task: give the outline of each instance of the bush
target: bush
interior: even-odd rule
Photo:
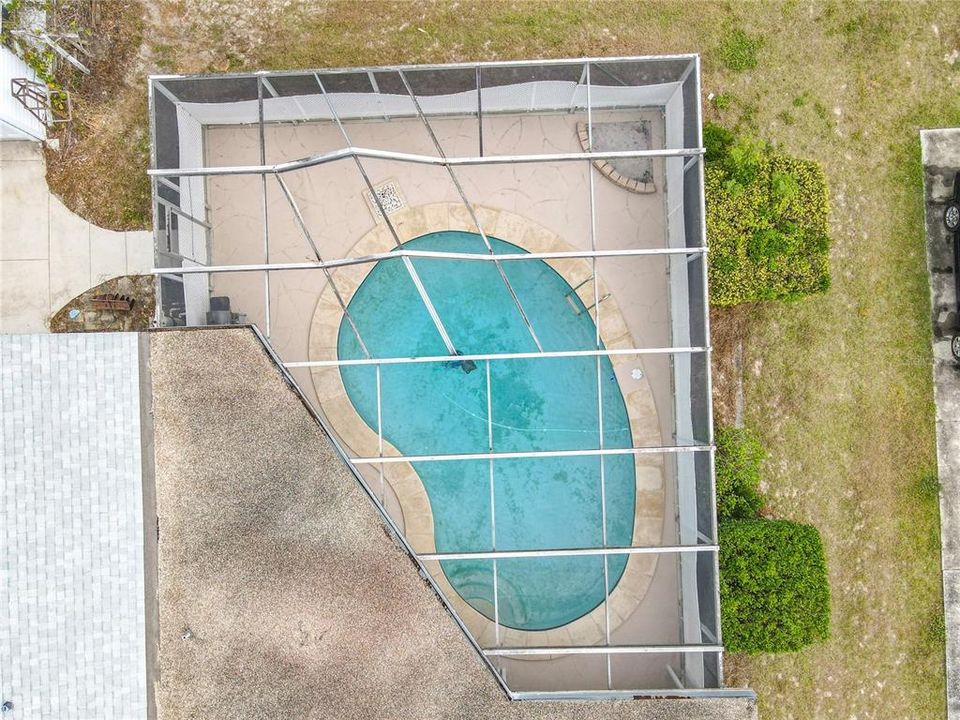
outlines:
[[[755,518],[763,505],[763,499],[759,491],[760,466],[765,457],[765,452],[758,439],[748,429],[717,426],[715,433],[716,453],[716,480],[717,514],[718,520]]]
[[[703,139],[705,151],[705,158],[707,163],[721,160],[728,155],[730,146],[733,144],[735,138],[731,131],[719,125],[712,123],[706,123],[703,128]]]
[[[769,146],[747,139],[736,139],[727,131],[709,125],[703,130],[707,156],[705,178],[707,235],[710,248],[709,276],[711,285],[711,303],[719,307],[760,300],[791,300],[829,289],[829,239],[827,233],[828,194],[823,171],[817,163],[774,152]]]
[[[826,565],[821,537],[816,527],[782,520],[753,520],[729,520],[720,525],[720,588],[723,643],[729,651],[751,653],[798,651],[807,645],[829,638],[830,598]]]

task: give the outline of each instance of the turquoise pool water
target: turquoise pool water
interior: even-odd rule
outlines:
[[[498,459],[491,464],[495,482],[494,513],[490,501],[490,460],[417,462],[413,464],[431,501],[438,552],[490,551],[496,550],[553,549],[602,546],[599,457]],[[496,452],[562,449],[596,449],[599,445],[596,359],[588,357],[492,361],[490,365],[493,448]],[[458,362],[384,365],[381,376],[383,437],[406,455],[479,453],[488,451],[486,368],[482,361],[473,372],[465,373]],[[493,263],[435,259],[415,259],[415,267],[456,348],[463,354],[536,351],[535,345]],[[538,630],[564,625],[584,615],[604,601],[603,558],[591,557],[499,559],[496,564],[500,623],[517,629]],[[445,355],[447,351],[400,258],[380,261],[366,277],[348,307],[373,357]],[[542,260],[501,263],[546,351],[595,348],[595,325],[587,312],[576,314],[565,298],[571,287]],[[631,544],[635,507],[635,474],[632,456],[605,456],[608,544],[621,547]],[[489,560],[443,561],[443,571],[456,591],[479,612],[493,619],[493,562]],[[631,437],[623,398],[608,358],[601,359],[604,447],[630,447]],[[377,428],[375,369],[371,366],[341,367],[342,381],[356,410],[375,433]],[[421,236],[405,244],[406,248],[487,253],[481,237],[471,233],[448,231]],[[338,353],[343,360],[364,357],[351,326],[344,319],[339,330]],[[611,591],[622,574],[627,556],[610,556],[608,567]],[[522,253],[521,247],[490,237],[497,254]]]

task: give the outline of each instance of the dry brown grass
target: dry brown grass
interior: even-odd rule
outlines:
[[[113,0],[96,4],[100,11],[91,14],[89,1],[73,0],[58,4],[84,25],[91,55],[86,59],[91,71],[88,77],[73,71],[65,64],[58,73],[59,82],[70,90],[73,104],[73,121],[52,134],[61,142],[59,151],[46,150],[48,184],[70,209],[98,225],[117,230],[145,228],[150,224],[150,185],[144,171],[149,159],[149,139],[146,120],[147,101],[139,55],[142,39],[143,7],[138,0]]]
[[[929,321],[917,131],[921,126],[960,125],[960,62],[950,63],[960,45],[955,3],[788,2],[783,4],[675,3],[295,3],[286,11],[278,0],[256,5],[236,0],[164,0],[151,5],[142,58],[163,71],[266,68],[699,51],[704,55],[704,91],[728,95],[729,108],[707,110],[714,118],[823,163],[832,192],[833,289],[826,295],[797,303],[759,306],[738,322],[749,324],[744,351],[746,419],[761,432],[771,456],[766,468],[768,497],[776,514],[816,524],[824,535],[833,591],[833,635],[829,642],[793,655],[729,659],[730,678],[757,688],[764,718],[928,718],[944,716],[944,676],[936,501],[913,492],[918,480],[935,468]],[[78,156],[73,182],[98,183],[96,162],[112,157],[113,209],[103,217],[149,217],[146,194],[122,194],[144,180],[145,156],[129,152],[129,141],[146,127],[141,87],[129,84],[112,102],[89,108],[90,122],[112,107],[123,110],[125,120],[102,124],[96,152]],[[737,30],[763,40],[755,69],[738,74],[722,66],[719,48]],[[726,383],[721,381],[717,407],[727,414]],[[83,188],[84,198],[112,195]],[[721,321],[719,363],[726,356]]]
[[[754,309],[750,304],[723,308],[712,308],[710,314],[710,334],[712,350],[712,371],[714,416],[717,422],[727,425],[735,425],[738,419],[738,396],[742,396],[742,363],[743,347],[748,337],[751,313]]]

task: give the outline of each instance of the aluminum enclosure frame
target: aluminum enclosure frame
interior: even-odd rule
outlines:
[[[150,77],[151,180],[155,202],[154,230],[157,239],[158,323],[163,307],[161,278],[210,277],[218,273],[252,272],[263,273],[266,316],[264,329],[256,331],[293,386],[297,386],[290,369],[374,364],[379,382],[380,366],[407,363],[449,362],[449,356],[400,358],[368,357],[357,360],[281,360],[270,345],[270,274],[294,270],[322,270],[358,264],[371,265],[386,259],[439,258],[489,262],[575,258],[589,259],[595,271],[598,257],[682,256],[701,259],[703,344],[608,350],[600,342],[600,298],[594,281],[596,347],[590,350],[462,355],[462,359],[487,362],[488,394],[490,361],[547,357],[595,357],[599,380],[601,358],[617,355],[682,355],[702,357],[706,370],[706,430],[704,442],[640,448],[603,448],[602,392],[597,391],[601,446],[596,449],[448,455],[382,456],[383,424],[378,420],[381,454],[375,457],[353,456],[343,447],[322,413],[310,408],[398,539],[442,598],[442,594],[423,562],[458,559],[492,559],[496,584],[496,558],[595,555],[604,559],[605,576],[607,556],[621,554],[711,555],[715,582],[718,576],[712,412],[710,408],[710,357],[703,186],[703,155],[700,108],[699,55],[663,56],[452,64],[193,76],[162,75]],[[483,460],[522,457],[598,456],[602,483],[604,456],[643,453],[707,455],[708,459],[711,527],[696,544],[616,547],[607,544],[605,519],[602,547],[504,551],[481,553],[416,553],[357,466],[470,459]],[[400,248],[392,252],[324,260],[296,263],[271,263],[266,207],[267,177],[273,175],[283,186],[282,173],[352,158],[359,166],[363,157],[443,167],[453,174],[452,167],[541,162],[585,163],[589,169],[591,233],[591,250],[510,255],[427,252]],[[485,70],[547,68],[582,64],[586,93],[587,127],[592,148],[591,67],[614,64],[641,66],[674,63],[686,67],[675,80],[696,115],[685,120],[683,148],[524,155],[483,155],[481,75]],[[446,72],[453,70],[475,70],[480,156],[447,157],[438,143],[438,156],[380,150],[350,145],[334,151],[292,161],[267,164],[264,148],[265,97],[278,97],[273,85],[283,78],[301,78],[313,72],[328,107],[337,114],[319,77],[369,74],[375,93],[374,73],[397,72],[409,91],[419,117],[429,130],[429,121],[403,73]],[[484,648],[474,639],[450,602],[446,605],[509,696],[515,699],[558,699],[603,697],[743,695],[743,691],[722,688],[722,647],[718,614],[715,620],[711,642],[670,645],[612,645],[608,616],[605,644],[592,646],[504,647]],[[597,159],[645,158],[684,159],[682,175],[686,189],[688,172],[696,171],[698,195],[698,243],[681,247],[599,250],[595,239],[597,210],[593,190]],[[157,98],[176,107],[181,100],[168,86],[182,80],[221,83],[232,80],[255,83],[260,150],[260,165],[223,167],[162,167],[158,159]],[[180,200],[185,180],[224,175],[258,175],[263,188],[263,237],[266,263],[237,265],[205,265],[170,249],[171,229],[186,225],[210,242],[211,223],[192,208],[183,209]],[[607,659],[608,690],[512,691],[490,657],[534,655],[603,654]],[[611,655],[712,653],[716,658],[717,687],[613,689],[610,680]],[[719,611],[719,590],[714,586],[715,608]],[[477,219],[467,198],[462,196],[464,205]],[[608,580],[605,584],[605,604],[611,590]],[[286,197],[297,213],[295,202],[288,192]],[[301,222],[301,229],[309,241],[309,231]],[[387,212],[382,213],[387,225],[392,228]]]

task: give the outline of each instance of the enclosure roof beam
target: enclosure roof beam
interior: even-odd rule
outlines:
[[[723,645],[707,644],[679,644],[677,645],[618,645],[567,646],[547,647],[508,647],[484,649],[483,653],[488,656],[535,656],[550,655],[643,654],[709,653],[723,652]]]
[[[597,279],[597,259],[594,255],[590,260],[593,296],[595,343],[596,350],[602,348],[601,327],[601,301]],[[587,166],[590,227],[590,245],[592,250],[597,251],[595,185],[596,163],[591,163]],[[604,449],[605,443],[601,356],[595,356],[596,388],[599,448]],[[606,477],[605,457],[600,455],[599,464],[601,522],[602,543],[605,547],[608,543]],[[611,644],[611,637],[609,558],[603,555],[604,597],[603,609],[604,617],[604,638],[606,646]],[[586,86],[586,98],[588,145],[589,150],[594,150],[593,131],[591,66],[588,61],[583,68],[583,80]],[[607,688],[612,689],[613,684],[611,656],[607,654],[606,659]]]
[[[737,698],[756,699],[755,691],[745,688],[723,688],[684,688],[617,690],[546,691],[531,691],[509,692],[510,698],[517,701],[600,700],[626,700],[640,698],[661,698],[665,697],[678,698]]]
[[[379,457],[350,457],[351,462],[358,465],[371,465],[404,463],[479,460],[496,460],[557,457],[588,457],[612,455],[630,455],[698,452],[709,452],[713,446],[708,444],[664,446],[570,450],[494,452],[426,455],[395,455]]]
[[[705,346],[673,346],[669,347],[600,349],[512,353],[467,354],[458,356],[458,361],[470,360],[474,362],[504,360],[591,357],[629,356],[634,355],[665,355],[681,353],[695,353],[706,352],[709,348]],[[362,365],[383,365],[449,362],[449,356],[414,356],[412,357],[398,357],[304,361],[294,361],[285,363],[286,368],[336,367]]]
[[[708,349],[705,365],[706,387],[705,397],[707,405],[706,413],[708,441],[715,446],[715,436],[713,402],[713,376],[710,351]],[[716,477],[716,447],[709,456],[710,470],[708,474],[710,487],[709,494],[711,529],[714,537],[718,536],[717,494]],[[700,216],[699,220],[701,243],[707,243],[705,179],[705,155],[697,163]],[[723,639],[720,618],[721,599],[719,582],[713,582],[714,602],[714,619],[717,641],[722,643]],[[695,68],[695,96],[700,99],[702,90],[701,81],[702,76],[700,58],[698,54],[693,61]],[[703,146],[703,120],[701,102],[696,102],[697,142]],[[709,281],[709,273],[705,270],[701,273],[702,285],[702,297],[706,299],[710,298]],[[710,338],[710,309],[705,305],[702,312],[705,337]],[[720,685],[724,685],[724,663],[722,653],[718,658],[718,680]],[[714,578],[720,578],[719,554],[713,558]]]
[[[509,60],[470,62],[442,64],[366,66],[343,68],[320,68],[300,70],[261,71],[254,73],[216,73],[184,75],[180,74],[166,74],[150,75],[149,80],[157,80],[241,78],[300,76],[314,73],[328,75],[391,71],[451,70],[480,68],[553,66],[564,65],[579,65],[587,62],[599,64],[657,62],[663,62],[699,58],[697,53],[678,53],[680,54],[575,58],[563,58],[528,60]]]
[[[518,558],[537,558],[587,556],[598,556],[695,552],[717,552],[720,546],[713,544],[700,544],[698,545],[646,546],[610,546],[599,548],[585,548],[496,551],[449,553],[417,553],[420,559],[426,561],[483,560]]]
[[[708,247],[665,248],[637,248],[622,250],[604,250],[556,251],[536,253],[484,254],[400,249],[389,252],[315,262],[310,261],[287,263],[247,264],[206,266],[202,265],[174,268],[175,272],[187,274],[204,274],[319,269],[373,263],[394,258],[423,258],[449,260],[486,261],[515,261],[572,258],[649,256],[707,254]],[[150,274],[168,274],[172,268],[152,268]]]
[[[449,158],[351,146],[296,160],[268,165],[230,166],[221,166],[190,168],[148,168],[148,175],[160,177],[182,177],[281,173],[315,166],[348,158],[369,158],[438,166],[467,166],[548,162],[592,161],[617,159],[703,156],[704,148],[686,148],[541,154],[523,155],[490,155]]]
[[[270,263],[270,240],[269,206],[267,188],[267,177],[264,173],[260,176],[261,192],[261,215],[265,263]],[[265,137],[263,91],[264,87],[263,80],[257,77],[258,132],[259,158],[261,166],[266,164],[266,141]],[[268,340],[271,336],[272,316],[271,308],[272,302],[272,296],[269,272],[264,272],[263,276],[264,286],[264,301],[265,329]]]

